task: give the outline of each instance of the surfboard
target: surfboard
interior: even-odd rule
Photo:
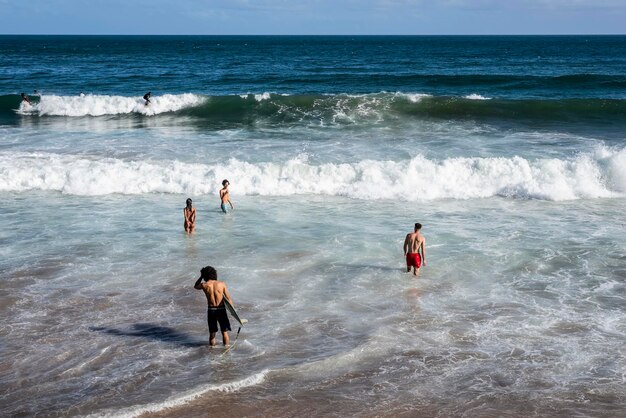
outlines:
[[[223,301],[225,306],[227,310],[230,314],[240,325],[237,332],[234,342],[223,352],[221,356],[225,355],[227,353],[235,346],[239,336],[241,329],[248,320],[240,318],[234,307],[232,305],[227,299],[226,297],[223,297]]]
[[[247,320],[245,319],[240,318],[234,307],[229,302],[225,296],[223,299],[225,307],[226,307],[228,311],[235,320],[243,327],[246,322],[247,324]]]

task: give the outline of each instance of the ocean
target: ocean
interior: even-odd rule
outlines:
[[[0,411],[2,416],[187,416],[472,417],[623,416],[626,406],[626,36],[394,36],[382,37],[318,36],[0,36]],[[192,286],[204,266],[213,265],[227,285],[240,315],[248,320],[231,350],[208,347],[205,296]],[[428,261],[417,278],[405,272],[402,244],[416,221],[422,223]],[[188,197],[198,210],[195,234],[184,234],[182,212]],[[229,179],[234,212],[222,214],[218,194],[223,179]],[[151,90],[153,102],[146,107],[142,95]],[[31,105],[21,102],[22,91],[30,97]]]

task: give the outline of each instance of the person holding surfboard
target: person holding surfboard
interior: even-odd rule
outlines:
[[[226,311],[226,303],[233,307],[233,303],[225,283],[217,279],[217,271],[211,266],[207,266],[201,269],[201,275],[195,283],[194,288],[198,290],[203,290],[206,296],[208,305],[207,318],[210,336],[209,343],[212,347],[216,345],[216,334],[218,330],[218,323],[222,336],[224,346],[228,346],[230,342],[228,331],[231,331],[230,323]]]
[[[407,267],[407,274],[413,267],[413,274],[417,276],[419,275],[419,270],[422,264],[426,266],[425,245],[425,239],[420,231],[423,226],[419,223],[415,223],[414,228],[414,232],[406,235],[403,248]]]

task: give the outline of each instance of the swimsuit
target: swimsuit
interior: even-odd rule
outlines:
[[[414,267],[419,269],[421,265],[421,257],[419,253],[408,253],[406,256],[406,261],[407,267]]]
[[[226,205],[223,201],[221,204],[221,208],[224,213],[228,213],[227,210]]]
[[[209,330],[212,333],[219,331],[217,325],[219,321],[219,327],[222,332],[231,331],[230,323],[223,302],[217,307],[208,307],[207,314],[207,318]]]

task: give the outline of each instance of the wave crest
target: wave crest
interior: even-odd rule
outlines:
[[[154,115],[178,111],[187,108],[199,106],[207,100],[202,96],[189,93],[177,95],[168,94],[151,98],[151,103],[147,106],[142,97],[132,97],[101,95],[62,96],[52,95],[41,96],[39,101],[34,101],[32,106],[22,102],[17,112],[24,115],[53,116],[67,116],[71,117],[116,115],[131,114]]]
[[[444,119],[507,120],[522,122],[556,121],[622,124],[626,124],[626,99],[521,99],[513,100],[488,97],[475,93],[462,97],[436,96],[416,93],[391,93],[312,95],[290,95],[264,92],[266,93],[223,96],[207,96],[188,93],[175,95],[167,94],[153,97],[151,105],[145,106],[142,98],[104,95],[62,96],[48,95],[33,98],[33,106],[21,103],[18,95],[0,96],[0,114],[15,114],[18,105],[17,113],[24,115],[77,117],[115,115],[139,115],[152,116],[167,113],[218,122],[251,123],[259,121],[268,121],[272,123],[329,123],[348,124],[387,120],[431,118]]]
[[[544,159],[530,160],[519,157],[505,158],[451,158],[439,161],[431,160],[419,155],[409,160],[397,161],[364,160],[359,162],[338,164],[331,163],[312,165],[300,156],[283,163],[251,163],[233,159],[224,164],[206,165],[179,162],[124,161],[110,158],[100,159],[54,154],[0,154],[0,191],[47,190],[76,195],[167,193],[195,195],[213,194],[217,192],[222,178],[233,179],[233,193],[247,195],[287,195],[312,194],[338,196],[370,200],[383,199],[400,199],[409,201],[440,199],[475,199],[495,196],[552,200],[620,197],[626,192],[626,148],[619,150],[602,148],[595,152],[570,159]]]

